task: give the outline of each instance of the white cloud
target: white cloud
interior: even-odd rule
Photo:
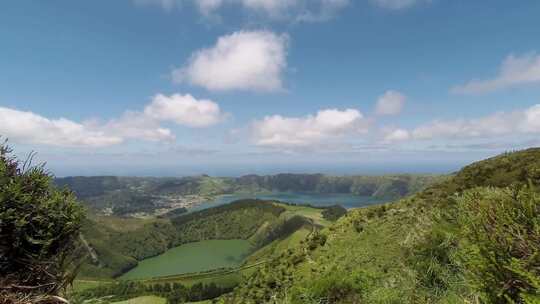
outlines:
[[[256,17],[268,17],[272,20],[279,20],[303,22],[320,22],[329,20],[333,18],[342,10],[351,4],[354,1],[346,0],[194,0],[190,1],[186,0],[132,0],[139,5],[155,5],[160,7],[167,11],[171,11],[174,7],[183,7],[189,3],[196,7],[202,15],[208,17],[215,14],[219,14],[219,10],[225,7],[234,7],[242,10],[248,13],[258,13]],[[405,9],[421,3],[429,3],[433,0],[368,0],[374,5],[384,9],[395,10]]]
[[[188,94],[184,95],[176,94],[169,96],[158,94],[153,99],[151,103],[145,107],[144,112],[145,115],[159,121],[172,121],[180,125],[191,127],[207,127],[218,123],[223,119],[223,115],[218,104],[210,100],[203,99],[199,100]]]
[[[407,8],[415,5],[421,2],[429,2],[432,0],[371,0],[374,4],[382,8],[396,10]]]
[[[175,7],[181,7],[188,3],[192,3],[199,11],[204,16],[208,17],[218,13],[219,10],[227,6],[239,8],[249,13],[256,13],[264,15],[273,20],[287,20],[307,22],[317,22],[329,20],[335,16],[338,12],[349,4],[351,0],[195,0],[191,1],[183,0],[134,0],[135,4],[142,5],[155,5],[160,7],[167,11],[171,10]]]
[[[62,146],[69,147],[76,146],[99,147],[117,144],[122,142],[123,138],[113,135],[109,135],[104,132],[89,129],[87,126],[64,118],[53,119],[49,119],[31,112],[15,110],[10,108],[0,107],[0,135],[16,142],[27,143],[33,143],[56,146]]]
[[[396,91],[388,90],[383,95],[378,98],[376,105],[376,114],[381,115],[395,115],[400,114],[402,110],[406,100],[406,96]]]
[[[521,123],[521,127],[522,131],[527,132],[536,133],[540,133],[540,104],[537,104],[525,110],[524,115],[524,119]]]
[[[383,143],[390,143],[406,141],[410,139],[410,134],[407,130],[397,128],[399,129],[395,129],[386,131],[383,139]]]
[[[299,1],[297,0],[242,0],[238,2],[240,2],[245,8],[253,10],[263,11],[271,15],[275,15],[280,13],[284,10],[290,7],[297,5]]]
[[[201,86],[209,90],[240,90],[273,91],[282,89],[282,74],[287,65],[286,59],[288,37],[284,35],[279,35],[266,31],[239,31],[219,38],[215,46],[195,52],[187,64],[182,68],[174,70],[172,74],[174,82],[187,82],[191,84]]]
[[[171,130],[160,125],[161,122],[170,121],[178,125],[195,128],[208,127],[222,121],[225,116],[220,109],[219,105],[210,100],[197,100],[193,96],[176,94],[169,96],[158,94],[153,99],[145,108],[143,112],[131,111],[126,111],[122,116],[103,123],[96,120],[79,123],[64,118],[54,119],[49,119],[34,113],[0,107],[0,135],[16,142],[67,147],[101,147],[119,144],[128,139],[152,141],[174,142],[175,136]]]
[[[527,109],[518,111],[508,112],[500,112],[484,117],[473,119],[462,119],[445,121],[443,120],[433,122],[419,127],[413,130],[413,138],[418,139],[454,139],[477,138],[484,138],[496,136],[524,134],[530,133],[535,134],[540,133],[540,103]]]
[[[255,144],[259,146],[291,148],[300,147],[306,147],[319,144],[326,140],[341,136],[348,133],[363,133],[367,132],[367,122],[360,111],[353,109],[340,110],[334,109],[319,110],[316,115],[309,115],[305,117],[284,117],[280,115],[267,116],[263,120],[257,121],[251,126]]]
[[[245,9],[264,13],[272,18],[298,21],[303,22],[317,22],[326,21],[334,17],[337,13],[350,4],[350,0],[236,0],[236,2],[241,4]],[[235,2],[235,0],[229,0],[229,2]]]
[[[151,141],[157,141],[172,142],[176,138],[170,129],[161,127],[157,121],[139,112],[127,111],[120,118],[111,120],[103,125],[95,124],[93,127],[126,139],[131,139]]]
[[[211,14],[223,5],[223,0],[197,0],[196,3],[200,12],[204,15],[207,16],[211,15]]]
[[[529,53],[522,56],[509,55],[503,62],[500,68],[499,74],[495,78],[486,80],[472,80],[465,84],[454,87],[451,91],[460,94],[480,94],[513,87],[530,84],[540,84],[540,56],[533,53]]]
[[[350,4],[350,0],[321,0],[320,4],[318,9],[307,9],[296,17],[296,21],[311,22],[317,22],[326,21],[333,18],[337,13],[346,7]]]
[[[94,124],[94,128],[102,130],[123,138],[152,141],[159,141],[170,142],[174,141],[175,136],[171,130],[160,126],[161,122],[169,121],[178,125],[195,128],[209,127],[222,121],[225,115],[222,112],[218,104],[210,100],[203,99],[199,100],[188,94],[185,95],[175,94],[168,96],[161,94],[157,94],[142,112],[132,111],[126,111],[120,118],[112,120],[103,125]]]

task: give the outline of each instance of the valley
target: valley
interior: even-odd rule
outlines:
[[[428,175],[367,176],[334,177],[317,174],[281,174],[273,176],[248,176],[237,178],[219,178],[207,176],[178,178],[96,177],[70,177],[56,179],[56,184],[74,191],[88,210],[88,217],[83,226],[82,235],[90,257],[82,266],[78,277],[81,282],[93,282],[100,286],[102,281],[108,284],[117,280],[165,280],[190,285],[201,283],[207,284],[214,283],[226,287],[235,286],[271,258],[279,255],[282,251],[301,243],[315,231],[330,225],[349,209],[383,202],[415,192],[444,177]]]
[[[493,195],[497,198],[510,189],[522,189],[519,195],[535,195],[539,184],[540,149],[532,149],[503,155],[473,164],[450,176],[442,177],[418,192],[388,203],[376,203],[359,208],[349,208],[357,203],[347,194],[270,193],[258,194],[252,198],[245,194],[223,195],[209,208],[202,208],[172,217],[135,218],[97,215],[91,220],[101,224],[85,226],[84,235],[97,254],[98,260],[84,266],[71,296],[77,301],[103,303],[153,296],[155,300],[170,303],[211,300],[215,303],[316,303],[326,298],[331,303],[398,303],[402,301],[424,303],[454,303],[475,297],[477,293],[464,279],[470,270],[459,268],[455,259],[466,253],[461,227],[470,223],[462,218],[468,193],[472,191],[476,197]],[[329,202],[337,201],[344,197],[343,206],[328,206]],[[474,211],[470,216],[481,216],[483,211]],[[470,263],[468,259],[459,257],[459,261]],[[453,219],[459,214],[459,222]],[[307,206],[304,201],[314,202]]]
[[[204,296],[187,298],[194,299],[204,299],[214,292],[204,288],[221,290],[218,295],[229,291],[257,271],[272,258],[280,255],[282,251],[300,244],[316,231],[331,224],[337,218],[345,214],[347,210],[342,207],[316,207],[253,199],[244,199],[168,219],[140,219],[131,217],[121,218],[106,216],[97,216],[84,228],[83,232],[90,246],[97,256],[97,260],[87,262],[82,268],[78,278],[75,282],[73,298],[83,301],[100,299],[112,295],[107,301],[120,300],[147,294],[146,291],[119,292],[125,284],[138,284],[145,290],[150,287],[168,289],[175,284],[184,288],[202,288]],[[169,294],[165,297],[170,300],[173,294]]]
[[[316,227],[322,227],[330,224],[332,220],[325,218],[324,211],[338,209],[343,215],[346,211],[343,207],[332,207],[318,208],[307,206],[286,204],[270,201],[245,199],[168,219],[139,219],[130,217],[122,218],[107,216],[93,216],[83,228],[83,234],[90,251],[97,258],[84,264],[80,275],[83,278],[132,278],[131,270],[139,274],[139,266],[152,268],[152,261],[168,260],[177,256],[184,258],[195,257],[194,263],[188,263],[194,272],[203,271],[225,267],[238,266],[243,258],[278,239],[285,238],[303,227],[312,230]],[[166,275],[182,274],[187,271],[180,270]],[[216,260],[215,266],[210,260]],[[166,270],[173,271],[174,266]],[[205,262],[211,263],[209,267]]]
[[[228,203],[240,199],[255,199],[274,200],[319,206],[326,206],[340,204],[347,208],[352,208],[397,199],[416,192],[445,177],[437,175],[411,175],[407,174],[378,176],[332,176],[320,174],[279,174],[267,176],[249,175],[238,177],[212,177],[207,175],[188,177],[171,178],[103,176],[87,177],[80,176],[56,178],[55,182],[58,187],[66,187],[75,192],[77,196],[94,215],[145,218],[175,216],[186,212],[200,210]]]

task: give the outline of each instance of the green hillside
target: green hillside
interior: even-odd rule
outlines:
[[[95,216],[86,220],[83,226],[82,233],[88,249],[94,255],[81,267],[80,278],[111,278],[119,276],[137,265],[138,261],[158,255],[173,247],[183,244],[205,240],[218,240],[237,239],[250,240],[255,250],[275,240],[289,235],[305,225],[312,225],[312,222],[319,225],[331,222],[323,218],[322,212],[327,209],[302,206],[286,205],[272,202],[256,200],[241,200],[232,203],[168,219],[161,219],[157,218],[147,219],[124,218],[111,216]]]
[[[530,149],[525,151],[509,153],[467,166],[448,180],[433,186],[414,196],[389,204],[353,210],[335,224],[314,234],[294,248],[285,250],[256,272],[232,293],[220,298],[220,303],[540,303],[540,197],[537,192],[540,181],[540,149]]]
[[[278,255],[284,250],[298,246],[313,232],[331,223],[346,212],[342,207],[317,208],[306,206],[300,206],[271,201],[251,200],[241,200],[229,204],[184,215],[170,219],[142,219],[110,217],[95,217],[87,222],[83,230],[83,234],[89,249],[95,252],[95,259],[84,265],[75,286],[72,297],[75,302],[90,300],[105,299],[117,301],[144,296],[156,295],[167,299],[171,304],[182,299],[191,301],[210,299],[232,291],[232,289],[263,266],[269,259]],[[237,267],[221,268],[200,272],[161,276],[128,281],[123,277],[118,280],[113,279],[138,265],[141,260],[160,254],[173,247],[187,243],[203,246],[204,240],[239,240],[247,240],[251,249],[248,257],[242,257],[243,262]],[[165,268],[160,264],[168,273],[173,266]],[[202,253],[201,258],[195,260],[204,260]],[[174,250],[166,252],[173,254]]]

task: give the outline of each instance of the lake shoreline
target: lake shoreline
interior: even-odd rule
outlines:
[[[310,206],[316,208],[326,207],[334,205],[340,205],[349,210],[351,209],[386,203],[395,200],[395,198],[365,196],[347,193],[327,193],[305,192],[268,192],[249,193],[242,192],[238,193],[224,194],[216,195],[211,199],[196,206],[188,210],[189,213],[211,208],[230,203],[237,200],[246,199],[255,199],[279,201],[279,202]]]

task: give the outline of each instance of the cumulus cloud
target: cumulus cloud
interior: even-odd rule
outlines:
[[[414,6],[415,5],[422,2],[428,2],[431,0],[371,0],[373,4],[374,4],[382,8],[396,10],[403,9]]]
[[[451,91],[454,93],[463,94],[480,94],[513,87],[530,84],[540,84],[540,56],[533,53],[529,53],[521,56],[509,55],[503,62],[500,68],[499,74],[495,78],[484,80],[472,80],[465,84],[454,87]]]
[[[540,133],[540,104],[538,104],[531,107],[524,111],[524,119],[521,123],[521,127],[522,131],[526,132],[535,133]]]
[[[117,144],[124,140],[120,137],[106,134],[101,131],[92,130],[85,125],[63,118],[53,119],[49,119],[34,113],[26,111],[21,111],[4,107],[0,107],[0,134],[14,141],[24,143],[33,143],[56,146],[66,146],[64,147],[78,146],[99,147]]]
[[[176,94],[169,96],[157,94],[142,112],[136,111],[126,111],[122,116],[110,120],[104,123],[95,120],[82,123],[75,122],[64,118],[50,119],[31,112],[0,107],[0,134],[16,142],[66,147],[104,147],[119,144],[128,139],[171,142],[176,138],[170,129],[162,127],[159,123],[169,121],[179,125],[195,128],[208,127],[218,123],[224,119],[224,115],[218,104],[210,100],[197,100],[193,96]]]
[[[232,34],[220,37],[213,47],[200,50],[194,53],[189,61],[184,67],[174,70],[172,74],[173,81],[178,83],[185,82],[203,87],[209,90],[215,90],[219,91],[232,90],[274,91],[282,89],[282,82],[283,72],[287,65],[286,57],[288,36],[284,35],[278,35],[268,31],[240,31]]]
[[[527,133],[536,134],[540,133],[540,103],[527,109],[510,112],[500,112],[484,117],[474,119],[442,120],[437,121],[415,128],[412,133],[414,139],[452,139],[475,138],[481,138],[514,134],[525,134]]]
[[[252,131],[255,144],[259,146],[290,148],[306,147],[320,144],[326,140],[341,136],[348,133],[363,133],[367,132],[367,120],[363,117],[362,113],[355,109],[337,110],[339,109],[328,109],[318,111],[316,115],[310,115],[303,117],[286,117],[279,115],[267,116],[263,119],[259,121],[255,121],[252,126]]]
[[[172,121],[180,125],[191,127],[207,127],[218,123],[223,119],[223,115],[218,104],[210,100],[204,99],[198,100],[189,94],[185,95],[176,94],[169,96],[158,94],[154,98],[150,104],[145,107],[144,112],[145,115],[159,121]]]
[[[150,141],[159,141],[170,142],[174,141],[175,137],[173,133],[170,129],[161,127],[157,121],[139,112],[127,111],[119,118],[113,119],[102,125],[94,123],[93,128],[102,130],[102,132],[108,132],[124,139],[132,139]]]
[[[381,115],[395,115],[400,114],[402,110],[406,100],[406,96],[396,91],[388,90],[383,95],[378,98],[376,105],[376,114]]]

